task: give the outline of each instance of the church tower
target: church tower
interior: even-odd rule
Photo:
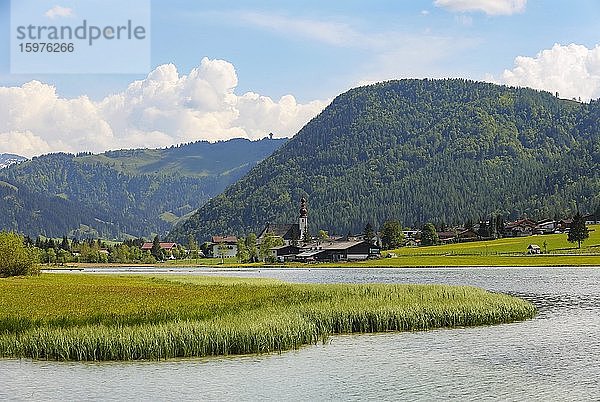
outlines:
[[[299,218],[300,240],[304,240],[305,236],[309,235],[308,228],[308,212],[306,202],[306,200],[303,196],[301,199],[299,212],[300,212]]]

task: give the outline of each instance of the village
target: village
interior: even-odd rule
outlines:
[[[330,236],[321,230],[318,237],[311,236],[309,230],[307,200],[302,198],[300,202],[298,223],[278,224],[268,223],[255,239],[256,247],[266,246],[267,250],[259,259],[264,262],[327,262],[356,261],[381,258],[381,251],[386,249],[381,232],[373,232],[372,235],[360,234],[348,234],[344,236]],[[495,221],[489,220],[463,226],[443,227],[436,229],[433,244],[425,244],[422,240],[423,229],[403,229],[401,247],[419,247],[425,245],[436,245],[508,238],[568,233],[573,222],[572,218],[558,219],[545,219],[538,221],[524,218],[505,223],[499,219]],[[233,235],[213,235],[210,242],[205,243],[200,257],[225,259],[240,257],[240,238]],[[160,246],[168,259],[175,259],[173,252],[178,247],[177,243],[160,242]],[[586,225],[600,224],[600,217],[597,213],[583,216]],[[531,254],[541,254],[542,248],[532,241],[524,252]],[[152,249],[154,243],[148,242],[142,245],[142,250],[148,251]],[[189,255],[190,249],[184,252]]]

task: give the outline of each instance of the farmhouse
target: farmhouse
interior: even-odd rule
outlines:
[[[506,224],[504,230],[504,237],[520,237],[531,236],[536,228],[537,223],[529,219],[522,219]]]
[[[237,242],[238,240],[236,236],[212,236],[211,241],[212,244],[211,249],[211,253],[213,257],[225,258],[234,257],[237,255]]]
[[[351,241],[343,240],[333,242],[313,243],[302,247],[301,252],[295,256],[297,261],[340,261],[363,260],[370,258],[377,258],[381,255],[379,246],[374,245],[366,241]]]
[[[165,242],[160,242],[159,244],[161,249],[170,252],[177,247],[177,243]],[[142,245],[141,249],[144,251],[149,251],[152,249],[153,243],[151,242],[146,242]]]
[[[177,243],[167,242],[161,242],[159,243],[161,250],[162,250],[166,252],[165,254],[170,258],[174,258],[173,255],[173,250],[177,247]],[[153,242],[146,242],[141,247],[142,251],[151,251],[153,246]],[[107,253],[108,255],[108,250]]]
[[[527,249],[527,253],[530,254],[539,254],[541,253],[541,249],[539,245],[535,244],[530,244]]]

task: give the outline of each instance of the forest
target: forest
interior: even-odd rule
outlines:
[[[123,239],[166,233],[178,219],[190,214],[210,198],[218,194],[284,143],[287,139],[265,139],[258,141],[236,139],[214,143],[202,141],[164,149],[142,149],[111,151],[98,155],[83,153],[77,155],[61,153],[44,155],[0,170],[0,230],[16,231],[34,237],[39,235],[57,237],[67,234],[71,238],[94,238]]]
[[[266,223],[292,223],[297,221],[299,199],[306,196],[309,206],[310,231],[325,230],[331,234],[361,233],[367,222],[378,228],[386,221],[397,220],[405,227],[420,227],[428,221],[442,226],[480,220],[493,215],[511,219],[526,217],[534,219],[572,216],[576,210],[591,211],[600,203],[600,101],[585,103],[558,98],[547,92],[458,79],[422,80],[409,79],[375,84],[350,90],[338,97],[286,144],[251,170],[247,175],[207,203],[187,220],[179,223],[169,235],[172,240],[182,240],[193,234],[200,242],[212,235],[240,235],[261,230]]]

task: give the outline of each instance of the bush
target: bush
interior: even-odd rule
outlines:
[[[24,237],[17,234],[9,232],[0,232],[0,277],[5,277],[14,276],[39,274],[39,267],[36,253],[34,248],[24,246]]]

